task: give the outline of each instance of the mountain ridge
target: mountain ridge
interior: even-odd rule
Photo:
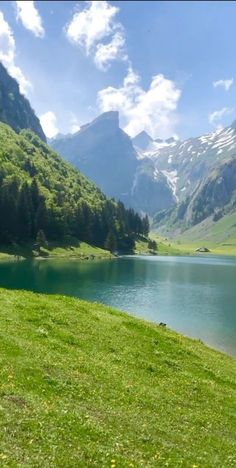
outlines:
[[[0,61],[0,121],[7,124],[11,127],[18,133],[23,129],[29,129],[33,131],[46,143],[46,137],[41,126],[40,121],[33,110],[28,100],[20,93],[19,86],[16,80],[10,76],[5,67],[4,67]]]
[[[149,167],[154,164],[146,158],[141,159],[138,150],[134,147],[132,139],[119,127],[119,114],[115,111],[111,111],[102,114],[91,122],[85,125],[75,134],[69,136],[57,138],[50,142],[51,147],[59,153],[66,159],[81,170],[90,179],[98,185],[106,194],[122,201],[127,207],[131,207],[140,212],[154,215],[157,210],[167,208],[173,205],[173,197],[168,180],[164,174],[159,174]]]

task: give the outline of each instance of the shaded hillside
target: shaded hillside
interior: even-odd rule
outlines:
[[[4,67],[0,62],[0,121],[5,123],[12,127],[16,132],[18,132],[23,129],[30,129],[35,133],[44,141],[46,141],[46,138],[42,129],[40,122],[38,118],[31,107],[29,101],[20,93],[19,88],[17,81],[10,76]]]
[[[188,229],[210,218],[212,225],[225,216],[232,213],[236,213],[236,158],[226,160],[226,161],[211,171],[208,176],[203,179],[196,188],[192,195],[187,197],[175,207],[170,210],[160,212],[155,216],[153,226],[163,232],[178,235]],[[225,232],[223,237],[226,239],[229,233]],[[208,220],[207,225],[210,225]]]

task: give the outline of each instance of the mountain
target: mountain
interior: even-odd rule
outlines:
[[[114,197],[128,203],[130,199],[131,195],[132,180],[138,166],[137,155],[133,147],[130,138],[119,127],[119,119],[118,112],[106,112],[89,124],[82,126],[78,133],[62,138],[54,139],[51,145],[54,149],[80,170],[106,193],[106,195]]]
[[[231,126],[208,134],[197,138],[192,138],[183,142],[179,141],[171,144],[154,152],[149,156],[156,170],[161,170],[168,178],[172,177],[173,185],[173,191],[176,197],[176,206],[170,210],[156,214],[154,218],[154,225],[160,227],[165,232],[179,232],[189,228],[201,222],[211,216],[214,223],[221,217],[236,210],[235,198],[236,184],[236,126],[234,122]]]
[[[191,138],[184,141],[173,141],[169,144],[154,151],[147,156],[153,161],[154,168],[165,172],[167,177],[172,178],[175,176],[175,181],[173,185],[177,200],[181,200],[192,194],[200,182],[211,173],[209,172],[218,167],[232,157],[234,157],[236,149],[236,131],[233,125],[232,126],[195,138]]]
[[[175,204],[175,196],[173,195],[169,180],[164,174],[155,170],[153,162],[135,149],[130,138],[124,131],[119,128],[119,113],[110,111],[103,114],[90,123],[81,127],[80,131],[75,134],[71,135],[57,137],[50,141],[50,145],[67,160],[80,169],[83,173],[100,187],[106,195],[113,197],[122,201],[127,207],[132,207],[138,211],[147,213],[151,215],[155,214],[158,210],[168,208]],[[140,139],[150,139],[150,137],[143,131]]]
[[[135,234],[148,234],[148,227],[146,219],[142,220],[133,210],[126,211],[124,206],[106,198],[104,194],[92,183],[85,178],[80,172],[65,161],[43,142],[39,137],[29,130],[22,130],[19,135],[7,125],[0,123],[0,244],[8,244],[14,242],[29,242],[34,240],[41,230],[48,240],[62,240],[70,236],[97,246],[110,249],[111,243],[114,249],[128,250],[133,248]]]
[[[131,201],[132,205],[137,211],[141,211],[147,213],[151,216],[155,214],[158,211],[167,209],[171,207],[175,206],[176,202],[174,194],[166,176],[162,172],[157,170],[151,160],[147,158],[140,160],[134,176],[131,193],[132,195]]]
[[[72,163],[78,167],[101,188],[107,194],[123,201],[127,206],[131,206],[137,211],[147,213],[154,219],[154,227],[170,234],[181,232],[211,216],[216,220],[235,209],[234,196],[236,186],[234,174],[236,170],[234,162],[236,155],[236,122],[227,128],[218,130],[202,136],[181,141],[172,137],[166,140],[154,140],[144,131],[131,140],[119,127],[118,113],[110,112],[102,115],[89,124],[85,125],[77,134],[54,140],[52,146]]]
[[[38,238],[61,241],[70,236],[94,245],[112,250],[132,250],[134,243],[134,237],[139,234],[147,234],[149,227],[147,218],[141,219],[139,215],[132,210],[126,210],[123,204],[107,198],[95,185],[63,159],[45,143],[45,138],[38,120],[30,106],[29,102],[20,94],[17,82],[11,78],[4,67],[0,65],[0,114],[1,120],[8,123],[0,123],[0,244],[21,243],[29,243],[34,241]],[[115,112],[111,116],[107,116],[106,128],[111,135],[117,128],[117,116]],[[104,119],[97,119],[96,125],[99,142],[99,131],[103,134]],[[84,148],[86,152],[89,145],[85,141]],[[125,144],[130,145],[128,140],[124,136]]]
[[[135,147],[139,150],[144,151],[146,151],[151,143],[153,143],[153,139],[148,135],[146,131],[142,131],[132,139],[132,142]]]
[[[18,132],[23,129],[30,129],[35,133],[46,143],[46,138],[42,129],[40,122],[38,118],[31,107],[29,101],[20,93],[19,88],[17,81],[10,76],[4,66],[0,62],[0,121],[5,123],[12,127],[16,132]]]

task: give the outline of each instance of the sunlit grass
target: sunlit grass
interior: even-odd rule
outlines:
[[[226,468],[235,466],[235,392],[236,368],[234,359],[206,347],[200,342],[186,338],[160,326],[142,321],[104,306],[61,296],[40,295],[35,293],[0,290],[0,303],[1,336],[0,345],[0,396],[0,467],[7,467],[126,467],[217,467]]]
[[[40,251],[35,251],[33,244],[22,245],[6,246],[0,246],[0,259],[14,259],[16,256],[21,258],[29,258],[33,257],[44,258],[53,258],[57,257],[62,258],[75,258],[83,260],[94,258],[108,258],[112,257],[111,253],[108,251],[88,244],[84,242],[81,242],[72,238],[70,242],[66,241],[62,242],[50,242],[47,247],[40,248]]]

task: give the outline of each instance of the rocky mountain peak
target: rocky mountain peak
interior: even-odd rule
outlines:
[[[145,151],[148,147],[153,141],[153,140],[149,134],[145,131],[144,130],[141,132],[132,139],[132,141],[133,145],[137,147],[140,150]]]

